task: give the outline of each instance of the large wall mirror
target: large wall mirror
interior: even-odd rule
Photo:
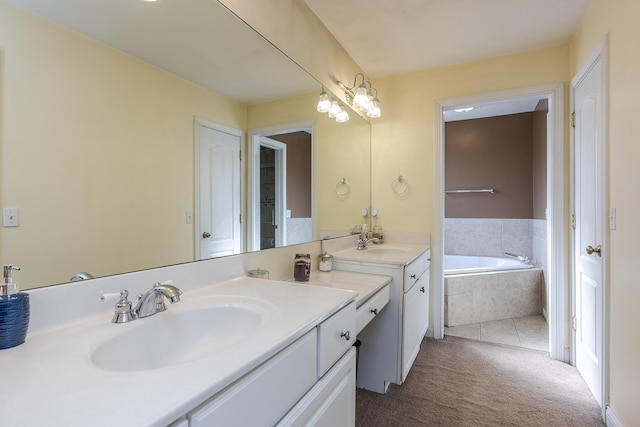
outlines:
[[[370,124],[353,112],[348,123],[337,123],[314,108],[322,85],[215,0],[145,2],[139,0],[0,0],[0,198],[3,208],[18,208],[18,226],[0,228],[0,262],[22,266],[18,281],[24,290],[69,281],[74,273],[87,272],[96,277],[197,260],[201,236],[211,234],[202,223],[197,204],[203,200],[196,158],[209,155],[198,146],[209,130],[237,136],[243,155],[237,160],[239,197],[240,245],[230,253],[296,243],[349,233],[350,226],[363,223],[362,208],[370,205]],[[281,194],[272,207],[256,193],[273,186]],[[284,186],[268,181],[278,174],[277,162],[286,179]],[[278,226],[277,231],[262,232],[255,222]],[[218,158],[216,172],[228,164]],[[217,223],[212,226],[227,230],[227,224]]]

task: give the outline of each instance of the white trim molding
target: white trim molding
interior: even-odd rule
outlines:
[[[606,408],[606,413],[605,424],[610,427],[624,427],[623,425],[615,415],[612,408],[608,406]]]

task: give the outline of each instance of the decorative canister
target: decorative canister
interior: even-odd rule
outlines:
[[[319,270],[325,272],[329,272],[332,270],[333,256],[325,252],[319,256]]]
[[[311,259],[310,254],[299,253],[295,255],[294,266],[294,277],[296,281],[308,281],[310,276],[311,266]]]

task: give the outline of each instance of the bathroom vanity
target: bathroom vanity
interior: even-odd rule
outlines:
[[[334,268],[347,271],[389,276],[393,279],[389,283],[390,297],[388,305],[358,336],[361,343],[358,365],[357,387],[381,393],[385,393],[390,383],[402,384],[406,378],[420,349],[420,344],[428,329],[429,315],[429,281],[430,249],[428,245],[420,244],[386,243],[378,246],[373,245],[363,251],[350,248],[334,252]]]
[[[158,269],[31,291],[34,326],[23,345],[0,352],[0,364],[12,367],[4,372],[0,391],[0,407],[3,425],[138,425],[142,426],[263,425],[301,425],[311,421],[329,425],[353,425],[355,421],[355,374],[356,292],[320,286],[301,286],[297,284],[244,277],[224,278],[217,271],[234,272],[241,268],[241,259],[229,258]],[[114,302],[100,302],[100,291],[115,292],[119,286],[126,287],[134,294],[156,281],[170,279],[183,290],[179,303],[167,305],[166,311],[124,324],[111,324]],[[63,306],[77,308],[74,314],[59,308]]]

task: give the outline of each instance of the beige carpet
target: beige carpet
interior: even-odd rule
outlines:
[[[574,368],[567,364],[550,359],[547,353],[539,351],[448,336],[443,340],[424,339],[420,352],[406,381],[402,386],[391,385],[386,395],[357,389],[356,426],[519,426],[538,426],[542,427],[571,426],[581,427],[604,426],[600,416],[600,409],[581,377]]]

